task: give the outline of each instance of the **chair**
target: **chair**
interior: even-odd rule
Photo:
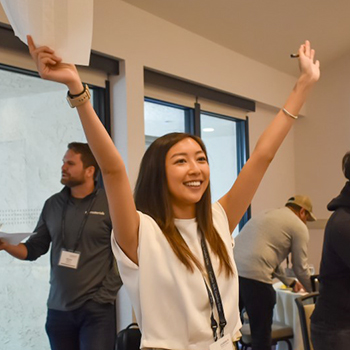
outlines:
[[[278,342],[283,341],[287,342],[288,350],[292,350],[292,345],[290,341],[293,337],[293,329],[283,323],[274,321],[272,325],[272,333],[271,331],[272,345],[275,346]],[[248,350],[248,348],[252,347],[252,339],[251,334],[250,327],[249,323],[244,323],[240,331],[242,334],[242,338],[239,340],[242,346],[241,350]]]
[[[304,350],[313,350],[313,348],[310,337],[310,318],[312,314],[315,307],[315,302],[319,294],[318,292],[313,292],[295,299],[299,315],[302,335],[304,347]]]
[[[319,274],[315,274],[310,276],[312,289],[313,292],[319,292]]]
[[[139,350],[140,348],[141,336],[140,328],[139,330],[137,323],[131,323],[131,324],[117,334],[116,350]]]

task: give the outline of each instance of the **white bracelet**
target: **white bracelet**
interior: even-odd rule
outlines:
[[[284,108],[281,110],[288,116],[294,119],[298,119],[298,116],[292,114]]]

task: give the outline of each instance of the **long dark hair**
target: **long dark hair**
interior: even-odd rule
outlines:
[[[185,133],[170,133],[155,140],[149,147],[145,153],[141,163],[138,177],[135,188],[134,197],[137,209],[153,218],[158,224],[174,252],[181,262],[193,273],[195,264],[202,271],[202,266],[193,254],[177,229],[174,223],[174,214],[170,198],[167,181],[165,165],[166,156],[171,147],[183,140],[187,138],[191,138],[198,143],[207,157],[207,152],[204,144],[199,137]],[[213,253],[219,258],[220,264],[220,272],[223,268],[227,275],[234,274],[227,251],[223,241],[213,225],[210,185],[209,184],[201,199],[196,205],[196,216],[198,227],[208,242]]]

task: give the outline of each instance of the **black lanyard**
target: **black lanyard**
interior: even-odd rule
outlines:
[[[213,310],[214,306],[212,293],[213,293],[219,317],[220,337],[224,337],[224,327],[226,326],[227,322],[225,318],[224,311],[219,290],[214,272],[211,261],[204,235],[202,235],[201,244],[204,260],[205,265],[210,283],[211,291],[207,284],[206,280],[204,279],[208,295],[211,308],[211,327],[213,331],[213,337],[215,342],[218,339],[217,334],[217,330],[218,326],[213,314]]]
[[[94,195],[93,195],[91,199],[87,210],[85,211],[83,219],[78,232],[77,238],[72,251],[75,252],[77,248],[84,229],[86,223],[90,212],[96,200],[97,194],[97,190]],[[66,243],[65,240],[65,220],[66,214],[68,207],[69,201],[69,197],[65,203],[65,204],[63,209],[61,227],[62,239],[62,244],[65,249],[67,249]]]

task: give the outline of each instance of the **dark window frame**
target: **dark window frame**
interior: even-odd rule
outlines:
[[[190,95],[191,96],[196,96],[197,99],[202,98],[214,101],[241,109],[247,111],[256,111],[256,105],[255,101],[230,93],[202,85],[197,84],[186,80],[156,72],[149,69],[144,69],[144,79],[147,84],[151,84],[165,89],[169,89]]]

